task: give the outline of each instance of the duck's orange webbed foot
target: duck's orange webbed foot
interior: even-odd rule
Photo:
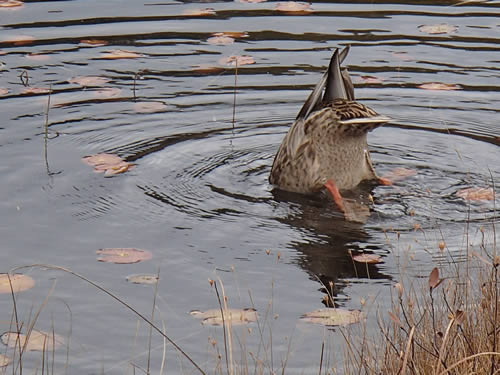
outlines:
[[[341,212],[345,213],[346,211],[343,199],[335,183],[332,179],[329,179],[324,185],[326,189],[330,192],[334,201],[338,207]]]

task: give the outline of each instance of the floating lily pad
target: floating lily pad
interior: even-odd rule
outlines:
[[[16,274],[10,275],[10,282],[8,274],[4,273],[0,275],[0,293],[11,293],[11,285],[12,283],[12,288],[15,293],[27,290],[32,288],[35,284],[35,282],[30,276],[22,274]]]
[[[161,112],[165,111],[166,107],[167,107],[164,103],[155,101],[153,102],[154,101],[150,102],[136,102],[133,107],[134,111],[138,113],[150,113]]]
[[[257,313],[255,309],[251,308],[246,308],[244,309],[230,309],[224,310],[224,321],[229,322],[234,325],[245,324],[257,321]],[[203,312],[198,310],[194,310],[190,312],[190,314],[202,320],[202,324],[213,325],[222,325],[223,323],[222,314],[220,309],[211,309]]]
[[[109,43],[105,40],[93,39],[82,39],[84,40],[80,40],[80,44],[97,47],[95,46],[104,46],[108,44]]]
[[[11,361],[11,359],[2,354],[0,354],[0,367],[4,367],[8,365]]]
[[[104,53],[102,53],[100,57],[103,59],[133,59],[145,56],[143,55],[132,51],[122,50],[114,50]]]
[[[493,200],[495,195],[492,188],[485,188],[474,187],[462,189],[456,192],[457,196],[465,200],[475,201],[486,200]]]
[[[235,39],[231,37],[223,35],[218,35],[220,36],[214,36],[207,39],[207,43],[215,45],[229,45],[234,43]]]
[[[96,76],[77,76],[79,77],[75,77],[68,80],[69,83],[77,84],[85,87],[90,86],[100,86],[105,84],[109,82],[111,80],[108,78]]]
[[[30,35],[13,35],[3,40],[3,42],[10,43],[17,46],[25,45],[33,43],[34,40],[35,42],[35,37]]]
[[[184,11],[183,14],[189,16],[208,16],[215,15],[216,13],[215,9],[211,8],[206,8],[202,9],[189,9]]]
[[[199,65],[193,66],[193,70],[199,73],[210,74],[214,73],[218,73],[224,70],[224,69],[218,66],[215,66],[207,64],[203,64]]]
[[[98,90],[92,91],[93,95],[97,97],[97,98],[101,98],[103,99],[115,97],[121,94],[122,90],[118,88],[103,88]]]
[[[284,12],[299,13],[308,13],[312,11],[311,9],[311,5],[308,3],[292,1],[287,1],[285,2],[280,2],[276,4],[275,9],[275,10]]]
[[[305,314],[300,318],[307,322],[325,325],[326,326],[332,326],[347,325],[359,322],[362,316],[361,312],[357,310],[348,310],[337,308],[321,308]]]
[[[24,5],[24,3],[23,1],[11,0],[0,0],[0,8],[13,8],[20,7]]]
[[[457,31],[459,27],[444,23],[440,23],[442,24],[426,25],[422,25],[418,26],[418,29],[422,32],[430,34],[449,34]]]
[[[46,54],[35,53],[31,53],[24,56],[26,57],[26,58],[33,61],[49,61],[51,58],[51,56]]]
[[[140,274],[136,275],[130,275],[126,277],[127,281],[132,283],[139,284],[155,284],[157,283],[159,279],[157,274]]]
[[[59,335],[36,330],[32,330],[26,344],[27,336],[24,334],[19,334],[16,332],[5,332],[0,338],[3,344],[11,348],[21,347],[25,346],[25,350],[32,351],[51,351],[64,344],[64,339]]]
[[[364,253],[362,254],[355,255],[351,258],[355,261],[361,263],[368,263],[373,264],[380,263],[381,261],[381,257],[377,255],[373,254],[366,254]]]
[[[148,260],[152,258],[152,253],[149,251],[140,249],[132,248],[106,248],[95,251],[98,256],[97,260],[101,262],[109,262],[119,264],[130,264],[139,262],[144,260]]]
[[[241,66],[244,65],[255,64],[255,61],[253,57],[246,55],[238,56],[232,55],[234,56],[224,57],[218,60],[221,65]]]
[[[425,83],[418,86],[417,87],[422,89],[431,90],[450,91],[457,90],[461,90],[461,86],[454,84],[450,84],[434,82],[429,82],[431,83]]]
[[[0,96],[4,96],[8,94],[9,93],[9,89],[5,88],[0,88]]]
[[[248,37],[248,33],[246,32],[228,31],[230,32],[218,32],[211,35],[216,36],[223,36],[230,37],[235,39],[240,38],[246,38]]]
[[[111,176],[118,174],[123,173],[135,166],[135,164],[127,162],[122,159],[119,156],[112,154],[101,153],[96,155],[86,156],[81,159],[85,163],[89,165],[94,166],[94,171],[99,173],[104,172],[106,177]]]
[[[21,89],[21,94],[27,95],[32,94],[46,94],[51,92],[50,88],[36,87],[25,87],[22,91]]]

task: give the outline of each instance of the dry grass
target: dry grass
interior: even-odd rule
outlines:
[[[396,284],[391,309],[378,312],[379,334],[374,337],[360,339],[346,333],[346,344],[345,373],[350,374],[478,374],[500,374],[500,327],[499,276],[500,258],[496,252],[496,233],[493,225],[493,240],[490,244],[486,243],[484,230],[480,247],[476,252],[470,247],[465,248],[467,262],[459,264],[450,263],[440,268],[433,269],[425,285],[416,285],[416,281],[403,276],[401,281]],[[445,247],[444,243],[440,243],[440,248]],[[447,275],[441,279],[440,274]]]

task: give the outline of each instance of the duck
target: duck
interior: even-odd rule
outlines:
[[[351,190],[364,181],[370,181],[384,185],[390,185],[391,181],[378,176],[373,165],[367,143],[367,133],[388,122],[390,118],[379,114],[372,109],[355,100],[354,89],[348,70],[341,66],[351,47],[347,45],[341,52],[337,47],[333,53],[328,68],[314,88],[300,110],[295,120],[282,141],[274,159],[268,181],[278,189],[301,194],[314,194],[324,190],[328,193],[339,210],[346,215],[346,207],[341,191]]]

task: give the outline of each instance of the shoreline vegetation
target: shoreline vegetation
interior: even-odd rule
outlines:
[[[367,327],[367,320],[362,318],[334,321],[335,317],[319,323],[325,325],[316,372],[320,374],[431,374],[435,375],[458,374],[500,374],[500,283],[499,278],[500,256],[497,251],[495,218],[479,229],[481,240],[477,246],[470,245],[467,224],[462,261],[455,261],[444,240],[437,243],[438,251],[447,255],[448,262],[442,262],[425,277],[417,278],[409,276],[404,268],[400,268],[400,278],[393,285],[391,306],[377,306],[375,301],[364,306],[361,314],[376,314],[377,327]],[[69,354],[70,337],[65,338],[55,333],[54,322],[51,332],[38,331],[35,327],[40,313],[46,306],[53,292],[52,288],[36,311],[32,311],[28,322],[22,322],[17,311],[16,294],[24,289],[16,283],[21,271],[34,268],[60,271],[71,274],[109,296],[132,312],[150,328],[150,339],[147,368],[132,365],[147,374],[151,373],[151,336],[156,333],[163,337],[164,346],[171,345],[192,367],[184,366],[183,373],[220,374],[286,374],[288,358],[293,337],[288,339],[288,352],[284,354],[280,368],[274,368],[272,340],[273,300],[269,301],[268,310],[257,313],[253,307],[241,310],[229,308],[222,279],[209,280],[217,299],[218,309],[204,312],[196,311],[190,313],[222,327],[223,343],[209,336],[209,352],[213,353],[213,358],[202,365],[193,359],[179,344],[166,333],[165,323],[161,328],[153,323],[158,282],[156,282],[152,316],[147,317],[115,294],[82,275],[60,266],[37,264],[14,268],[7,275],[13,305],[10,331],[2,334],[1,339],[6,348],[0,358],[0,373],[22,374],[25,354],[29,351],[40,351],[42,355],[36,371],[53,374],[60,371],[54,368],[54,353],[57,348],[65,346]],[[335,329],[343,339],[344,354],[331,351],[328,335]],[[256,350],[246,346],[245,330],[257,329],[261,344]],[[334,307],[316,311],[327,311],[344,310]],[[402,250],[397,256],[404,257],[409,255]],[[245,325],[250,322],[256,322],[252,329]],[[33,280],[28,280],[28,288],[33,286]],[[164,356],[160,374],[164,370]],[[408,264],[411,260],[407,259],[401,263]],[[67,358],[66,371],[71,359]]]

